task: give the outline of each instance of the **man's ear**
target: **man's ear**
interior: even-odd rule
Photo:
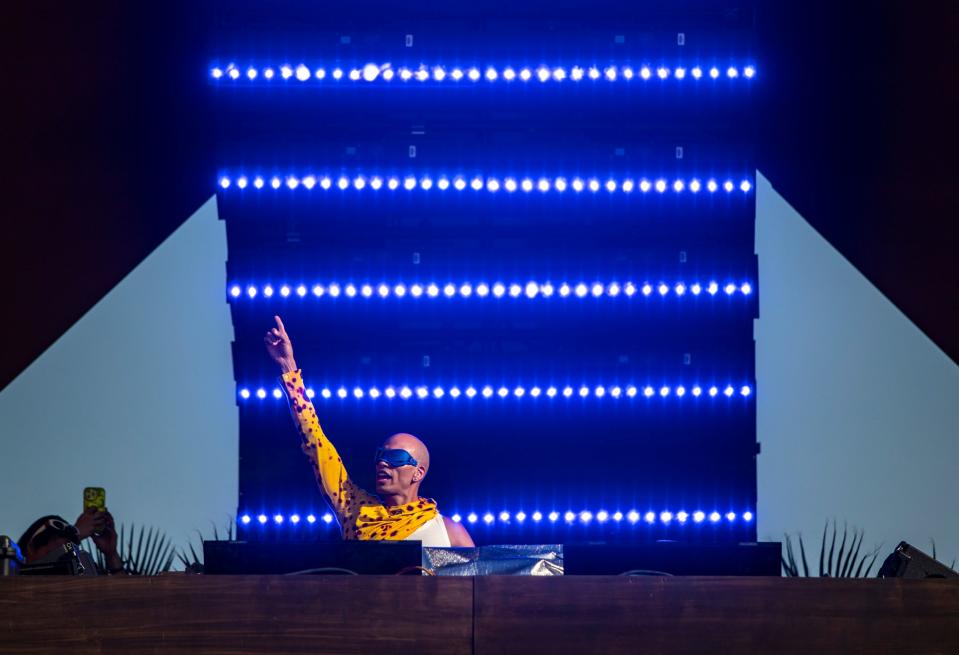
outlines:
[[[414,482],[422,481],[426,474],[426,471],[424,467],[419,466],[414,473],[413,480]]]

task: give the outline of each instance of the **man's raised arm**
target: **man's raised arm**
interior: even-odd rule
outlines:
[[[344,538],[355,538],[354,530],[355,518],[361,504],[377,501],[351,482],[340,457],[332,444],[322,431],[313,404],[307,396],[301,373],[296,364],[291,341],[279,316],[275,316],[276,326],[266,333],[264,340],[269,355],[280,367],[284,387],[295,422],[303,440],[301,448],[311,461],[318,484],[336,513]]]

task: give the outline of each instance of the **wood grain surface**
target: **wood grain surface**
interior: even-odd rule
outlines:
[[[505,578],[493,576],[475,579],[475,653],[684,653],[959,653],[959,580],[856,580],[768,578],[650,578],[626,577]]]
[[[793,579],[775,578],[478,577],[456,578],[373,576],[196,576],[172,575],[153,578],[0,578],[0,652],[27,655],[38,653],[207,653],[217,655],[292,653],[578,653],[959,653],[959,581]]]
[[[77,654],[202,653],[216,655],[280,653],[470,653],[472,648],[472,580],[409,576],[202,576],[173,575],[148,578],[0,578],[0,653],[30,654],[63,652]]]

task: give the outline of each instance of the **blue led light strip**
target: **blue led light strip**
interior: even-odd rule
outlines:
[[[700,510],[692,511],[680,510],[675,512],[664,510],[659,512],[649,511],[642,513],[635,510],[611,512],[601,509],[594,512],[589,510],[560,512],[556,511],[545,513],[538,510],[528,513],[522,510],[514,513],[502,511],[497,514],[490,512],[483,513],[469,512],[464,516],[457,512],[450,517],[454,522],[479,523],[490,525],[522,525],[528,521],[532,523],[598,524],[611,523],[626,523],[632,525],[714,525],[734,523],[738,520],[747,523],[753,520],[754,514],[748,510],[740,514],[729,510],[724,514],[714,510],[709,513]],[[277,513],[272,515],[243,513],[238,520],[241,525],[265,526],[271,524],[278,526],[304,524],[310,526],[320,523],[327,525],[333,524],[335,520],[331,513],[327,512],[320,516],[313,513],[302,515],[295,513],[287,515]]]
[[[214,80],[242,82],[283,81],[320,84],[353,83],[446,83],[450,84],[536,82],[618,82],[668,80],[750,80],[756,76],[756,68],[752,65],[695,65],[691,66],[615,65],[600,66],[592,65],[515,67],[511,66],[460,66],[426,65],[393,67],[391,63],[370,63],[360,66],[285,64],[259,66],[230,63],[223,66],[211,66],[209,73]]]
[[[224,174],[218,178],[217,183],[221,190],[238,189],[271,190],[366,191],[484,191],[491,194],[538,193],[617,193],[626,195],[641,194],[689,193],[694,195],[702,192],[713,194],[721,191],[730,194],[736,191],[747,193],[753,190],[755,184],[748,178],[739,179],[710,177],[703,180],[697,177],[685,178],[645,177],[605,178],[572,176],[540,177],[491,177],[465,174],[439,175],[435,178],[430,175],[351,175],[307,174],[300,176],[291,174],[266,176],[254,174],[239,173],[235,175]]]
[[[318,397],[324,400],[353,398],[376,400],[447,399],[456,400],[521,398],[570,399],[577,398],[642,399],[693,398],[741,397],[746,398],[752,397],[753,389],[750,385],[738,385],[728,384],[724,386],[695,384],[691,385],[662,385],[658,386],[625,384],[626,385],[532,386],[475,385],[457,386],[396,385],[347,388],[343,386],[312,388],[305,389],[310,399]],[[261,387],[252,390],[248,387],[242,387],[237,391],[241,400],[277,398],[285,397],[281,387],[275,387],[271,390]]]
[[[749,282],[735,283],[730,281],[722,284],[714,280],[688,283],[644,282],[577,283],[497,282],[426,284],[371,284],[337,283],[291,286],[284,283],[276,287],[270,284],[242,286],[236,283],[228,288],[228,294],[233,298],[281,297],[350,298],[474,298],[551,298],[650,297],[738,295],[749,296],[754,290]]]

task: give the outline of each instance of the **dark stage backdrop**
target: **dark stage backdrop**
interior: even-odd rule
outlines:
[[[218,202],[229,236],[228,288],[236,333],[234,363],[240,408],[240,523],[243,536],[316,535],[306,518],[324,514],[310,469],[286,438],[290,420],[261,341],[274,313],[284,316],[324,426],[361,484],[372,487],[371,450],[390,433],[407,430],[427,440],[434,456],[424,492],[439,499],[442,512],[468,523],[479,542],[551,541],[602,537],[722,541],[755,539],[756,453],[753,319],[758,315],[755,228],[754,89],[758,84],[751,8],[698,1],[678,10],[649,5],[593,8],[587,21],[578,12],[540,6],[507,20],[475,11],[409,9],[400,15],[252,5],[220,15],[210,61],[218,140]],[[349,77],[369,62],[390,62],[391,81],[379,67],[362,71],[374,81]]]
[[[0,332],[8,347],[0,366],[0,388],[7,384],[210,196],[208,172],[214,166],[212,130],[215,123],[204,77],[197,74],[197,63],[205,60],[217,10],[233,3],[166,2],[156,3],[105,2],[94,5],[20,5],[10,8],[2,27],[11,56],[6,78],[5,166],[7,178],[1,261],[13,291]],[[783,1],[758,6],[755,33],[766,80],[757,93],[757,166],[802,215],[888,296],[953,359],[959,359],[959,294],[955,294],[956,202],[955,115],[959,114],[955,43],[959,17],[953,2],[846,3]],[[517,5],[494,9],[505,20]],[[543,7],[537,15],[547,21],[552,11]]]

